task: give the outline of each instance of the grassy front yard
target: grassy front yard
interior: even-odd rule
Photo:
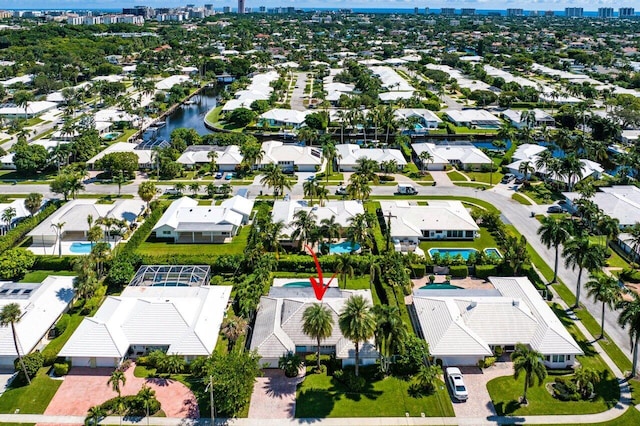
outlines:
[[[307,375],[303,382],[298,386],[295,417],[299,418],[354,417],[404,417],[406,412],[412,417],[420,417],[422,412],[428,417],[452,417],[454,413],[445,384],[440,382],[435,394],[430,396],[417,398],[410,396],[408,392],[411,382],[394,377],[389,377],[379,380],[369,381],[366,391],[359,393],[347,392],[343,385],[326,374],[311,374]]]
[[[486,248],[494,248],[498,246],[494,238],[486,228],[482,227],[480,229],[480,237],[473,240],[453,240],[443,241],[441,240],[425,241],[420,242],[420,248],[424,250],[426,254],[430,248],[473,248],[480,251]]]
[[[10,386],[0,397],[0,413],[8,413],[13,414],[17,409],[22,414],[43,414],[62,382],[63,381],[51,379],[47,376],[48,366],[40,369],[36,377],[32,381],[31,385],[16,387]]]
[[[244,226],[238,235],[234,237],[232,243],[216,244],[175,244],[171,242],[145,242],[141,244],[137,250],[138,254],[152,256],[175,255],[205,255],[216,256],[226,254],[241,254],[246,246],[248,237],[250,230],[250,226]]]
[[[520,406],[518,401],[522,394],[524,387],[524,375],[520,376],[519,380],[514,380],[512,376],[501,377],[490,381],[487,386],[498,415],[532,415],[555,414],[588,414],[602,412],[614,406],[619,398],[619,388],[615,378],[602,359],[591,345],[559,306],[554,304],[552,308],[568,330],[579,344],[585,355],[576,357],[582,366],[602,373],[601,381],[595,385],[596,399],[589,401],[578,401],[564,402],[554,398],[548,385],[554,382],[556,375],[548,375],[541,386],[530,387],[527,395],[529,402],[528,406]]]
[[[465,176],[461,173],[457,171],[454,170],[447,173],[447,175],[452,182],[466,182],[468,181]]]
[[[595,423],[590,423],[590,426],[625,426],[636,425],[640,424],[640,413],[635,407],[630,407],[623,415],[613,420],[607,422]],[[561,424],[563,425],[552,425],[555,426],[584,426],[584,424],[578,424],[574,423],[570,424],[566,423]]]
[[[512,199],[524,205],[531,205],[531,202],[526,198],[520,194],[516,193],[515,192],[512,196]]]
[[[500,182],[503,176],[502,172],[496,171],[492,173],[488,172],[479,172],[472,171],[468,172],[463,172],[473,181],[490,184],[494,185]]]
[[[62,271],[40,270],[36,270],[27,273],[19,282],[28,283],[40,283],[44,281],[47,277],[51,275],[64,276],[74,276],[77,274],[72,271]]]

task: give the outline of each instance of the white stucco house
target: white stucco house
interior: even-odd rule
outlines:
[[[464,110],[448,110],[444,112],[447,118],[457,126],[484,128],[496,128],[500,126],[501,120],[493,114],[485,110],[479,109],[468,109]]]
[[[218,170],[222,172],[235,171],[237,166],[241,164],[243,157],[238,146],[232,145],[223,147],[214,145],[192,145],[187,148],[176,161],[181,164],[190,169],[196,166],[212,163],[208,153],[215,151],[217,154],[215,161]]]
[[[281,127],[279,126],[298,128],[304,124],[306,116],[314,111],[300,111],[288,109],[276,108],[265,112],[259,116],[259,123],[265,122],[272,127]]]
[[[30,216],[30,212],[26,208],[24,203],[24,199],[20,198],[9,203],[0,203],[0,218],[3,216],[6,210],[11,209],[15,212],[15,215],[9,224],[0,219],[0,235],[4,234],[18,222],[26,217]]]
[[[493,356],[493,350],[499,346],[508,352],[513,350],[517,343],[522,343],[543,354],[545,365],[550,368],[570,368],[576,364],[576,356],[582,355],[583,351],[532,284],[526,277],[490,277],[489,280],[495,289],[487,290],[470,289],[450,290],[416,290],[413,295],[413,306],[419,332],[429,345],[431,355],[444,366],[471,366],[488,356]]]
[[[515,127],[519,129],[527,126],[527,124],[523,119],[524,111],[508,109],[502,112],[502,116]],[[537,108],[532,110],[534,114],[535,118],[533,125],[533,127],[540,127],[545,126],[550,127],[555,126],[555,120],[551,115],[540,109]]]
[[[278,368],[278,359],[289,352],[305,355],[317,351],[317,340],[306,335],[302,330],[303,316],[305,309],[313,304],[318,303],[311,288],[296,288],[272,287],[268,295],[261,297],[257,313],[250,346],[250,350],[255,350],[261,357],[261,362],[271,368]],[[355,348],[352,342],[343,336],[338,325],[338,316],[347,300],[351,295],[362,295],[372,306],[372,298],[370,290],[343,290],[331,287],[327,290],[322,301],[323,305],[330,310],[334,324],[331,336],[322,341],[321,354],[335,354],[336,358],[341,361],[343,366],[355,364]],[[379,356],[372,340],[360,344],[360,365],[367,365],[374,364]]]
[[[589,199],[593,202],[602,210],[604,214],[618,220],[620,228],[630,227],[640,222],[640,189],[632,185],[617,185],[610,187],[602,187]],[[581,198],[580,194],[576,192],[564,192],[563,195],[568,202],[568,208],[574,208],[575,201]]]
[[[395,161],[397,165],[398,170],[401,170],[408,164],[401,151],[397,149],[381,148],[362,148],[356,144],[337,144],[336,148],[338,155],[336,160],[339,171],[352,172],[356,170],[358,158],[366,158],[375,161],[381,166],[382,163],[388,161]]]
[[[66,276],[52,276],[47,277],[42,283],[26,283],[0,282],[0,309],[8,304],[15,303],[19,305],[22,313],[19,321],[15,323],[16,333],[19,337],[19,345],[21,349],[21,355],[27,354],[38,348],[41,342],[46,338],[49,331],[63,313],[67,311],[74,297],[73,282],[74,277]],[[17,356],[15,349],[11,327],[0,327],[0,368],[13,368],[13,363]]]
[[[451,144],[444,142],[437,144],[428,142],[412,144],[412,148],[419,164],[421,162],[420,157],[421,153],[426,152],[430,154],[432,161],[426,161],[424,169],[436,171],[445,169],[447,165],[451,165],[463,170],[480,170],[483,166],[488,167],[492,164],[492,160],[481,150],[470,143],[458,142],[460,143]]]
[[[217,206],[213,204],[209,206],[199,205],[197,200],[187,197],[183,197],[173,202],[158,221],[152,231],[156,238],[166,240],[171,240],[177,243],[222,243],[231,242],[233,238],[239,231],[242,225],[247,223],[253,208],[253,201],[240,196],[236,196]]]
[[[262,150],[264,154],[260,162],[254,167],[258,169],[264,168],[267,164],[275,164],[285,170],[296,170],[302,172],[309,172],[322,171],[324,163],[321,150],[319,148],[308,146],[303,146],[296,144],[288,144],[278,141],[266,141],[262,143]]]
[[[57,103],[46,101],[31,101],[33,102],[28,102],[26,107],[27,108],[15,105],[0,106],[0,117],[3,117],[7,119],[32,118],[51,110],[57,107]]]
[[[405,120],[411,117],[415,117],[418,119],[418,123],[423,127],[427,129],[436,129],[442,121],[433,111],[427,109],[421,108],[399,108],[394,111],[394,118],[397,120]]]
[[[119,296],[108,296],[95,315],[84,319],[59,354],[71,361],[74,367],[116,367],[126,358],[135,358],[155,350],[161,350],[170,355],[181,355],[187,362],[199,357],[209,356],[213,352],[231,293],[231,286],[210,286],[208,280],[204,281],[182,266],[150,266],[157,269],[148,282],[127,286]],[[171,282],[165,280],[166,275],[170,277]],[[181,271],[172,271],[178,267]]]
[[[155,167],[154,160],[154,151],[151,149],[138,149],[138,144],[126,142],[117,142],[112,144],[86,162],[90,169],[95,170],[96,162],[108,154],[118,152],[133,152],[138,158],[138,169],[151,169]]]

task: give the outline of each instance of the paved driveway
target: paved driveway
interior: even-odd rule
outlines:
[[[303,380],[303,376],[292,378],[287,378],[282,370],[276,369],[266,369],[263,376],[256,379],[249,409],[248,418],[278,419],[293,418],[295,414],[296,388],[299,383]]]
[[[97,405],[117,396],[107,383],[113,370],[108,368],[86,368],[74,367],[66,377],[44,413],[48,415],[86,415],[90,407]],[[126,383],[121,390],[122,395],[135,395],[145,384],[156,391],[156,398],[160,401],[162,408],[167,417],[190,418],[199,418],[199,413],[196,398],[190,390],[180,382],[171,380],[136,378],[133,374],[134,368],[133,366],[125,372]]]
[[[461,371],[464,377],[464,381],[469,393],[469,397],[467,401],[462,403],[452,399],[456,418],[460,419],[460,424],[470,424],[464,422],[463,418],[469,418],[488,417],[496,415],[495,410],[486,386],[487,382],[495,378],[512,374],[512,362],[501,362],[488,369],[482,370],[476,367],[462,367]]]

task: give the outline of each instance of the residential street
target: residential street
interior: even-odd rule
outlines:
[[[541,213],[546,211],[546,206],[525,206],[511,199],[510,195],[514,191],[503,185],[498,185],[492,189],[484,191],[466,187],[440,185],[434,186],[422,186],[415,184],[420,195],[438,195],[461,196],[476,198],[489,202],[500,210],[506,223],[514,225],[527,239],[530,244],[549,265],[553,267],[555,254],[553,249],[549,250],[541,243],[537,233],[539,223],[536,219],[531,217],[531,212]],[[626,330],[622,330],[617,324],[618,313],[608,310],[605,319],[605,330],[630,359],[631,358],[629,337]],[[24,194],[30,192],[40,192],[46,197],[57,197],[51,193],[48,185],[0,185],[0,192],[4,194]],[[561,260],[558,275],[574,294],[577,275],[577,271],[573,271],[564,267]],[[87,184],[85,194],[117,194],[117,185]],[[599,322],[601,313],[601,305],[586,297],[586,291],[581,291],[581,302],[589,311],[594,318]],[[383,195],[393,195],[396,190],[396,186],[373,186],[371,197]],[[252,196],[259,195],[261,190],[265,194],[272,192],[261,185],[255,183],[242,188],[247,188]],[[302,184],[300,180],[288,193],[294,199],[303,197]],[[137,194],[137,183],[129,185],[123,186],[121,192],[125,194]],[[337,186],[328,186],[330,195],[335,192]],[[172,185],[158,185],[163,191]],[[588,280],[586,272],[582,280],[583,284]],[[234,185],[234,192],[240,187]]]

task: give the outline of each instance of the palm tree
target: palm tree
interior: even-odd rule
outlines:
[[[629,326],[629,331],[628,331],[631,343],[633,356],[632,375],[634,377],[637,373],[639,344],[640,334],[640,297],[636,293],[632,292],[633,299],[630,301],[626,300],[619,303],[618,307],[621,311],[618,319],[618,323],[623,329]]]
[[[322,219],[320,223],[321,227],[322,234],[327,237],[329,244],[331,244],[334,237],[339,239],[342,228],[339,223],[335,222],[335,215],[333,215],[329,218]]]
[[[157,192],[155,184],[151,181],[144,181],[139,185],[138,190],[138,194],[142,200],[146,203],[146,211],[149,212],[149,204]]]
[[[368,302],[362,295],[353,295],[347,300],[342,311],[339,316],[339,327],[344,337],[352,341],[355,347],[355,375],[359,376],[359,357],[360,343],[365,342],[369,339],[374,336],[376,325],[375,319]]]
[[[321,342],[331,336],[333,330],[334,320],[329,309],[323,306],[322,304],[315,303],[306,308],[303,314],[303,324],[302,328],[304,333],[310,337],[316,339],[317,343],[317,368],[320,369],[320,356]]]
[[[14,93],[13,98],[14,102],[17,107],[24,108],[25,114],[25,119],[29,118],[28,117],[28,111],[29,103],[34,100],[34,96],[32,92],[21,90]]]
[[[375,340],[377,349],[380,354],[381,367],[384,372],[388,372],[392,357],[403,350],[408,334],[407,326],[403,321],[397,306],[381,305],[376,305],[373,309],[376,320]]]
[[[564,157],[561,161],[561,167],[565,176],[567,176],[568,184],[568,188],[571,192],[575,183],[575,178],[580,179],[583,177],[584,165],[580,159],[573,154],[571,154]]]
[[[357,243],[362,247],[368,247],[372,239],[371,229],[369,225],[369,217],[364,213],[358,213],[349,219],[350,224],[347,230],[347,237],[354,247]]]
[[[421,168],[421,172],[424,174],[426,168],[428,163],[432,163],[434,162],[434,158],[432,154],[430,152],[426,151],[422,151],[418,156],[418,157],[420,161]]]
[[[343,283],[343,288],[346,289],[347,287],[347,279],[349,278],[353,279],[355,274],[353,263],[353,259],[351,255],[344,254],[337,257],[336,268],[336,273],[339,274],[340,281]]]
[[[62,247],[61,249],[63,226],[64,228],[65,222],[58,222],[60,223],[55,223],[50,226],[54,228],[54,229],[56,233],[56,237],[58,242],[59,254],[58,256],[61,257],[61,253]]]
[[[1,216],[2,221],[6,224],[7,233],[11,228],[12,223],[17,214],[16,209],[13,207],[7,207],[3,212]]]
[[[307,146],[308,145],[312,145],[317,140],[319,135],[317,130],[307,126],[303,126],[298,131],[298,139],[305,142]]]
[[[547,375],[546,369],[544,365],[544,356],[540,353],[530,348],[519,342],[516,346],[515,350],[511,355],[511,359],[513,363],[514,373],[514,379],[518,380],[519,376],[524,372],[525,376],[524,392],[521,401],[522,404],[527,404],[527,391],[528,387],[533,386],[537,380],[539,386],[542,384]]]
[[[42,194],[38,193],[30,193],[25,199],[24,203],[26,208],[32,216],[39,211],[42,204],[42,200],[43,198]]]
[[[585,283],[585,287],[588,291],[588,296],[602,303],[601,324],[601,333],[600,338],[604,338],[604,323],[606,307],[613,308],[621,300],[621,291],[619,283],[617,278],[601,273],[593,275],[591,280],[590,280]]]
[[[196,197],[198,192],[200,188],[200,186],[197,182],[193,182],[189,184],[189,189],[192,193],[193,197]]]
[[[89,420],[90,418],[93,422],[93,426],[97,426],[100,418],[104,416],[104,412],[102,408],[99,406],[92,406],[88,411],[87,416]]]
[[[513,141],[515,137],[517,129],[509,122],[505,122],[505,123],[501,125],[496,136],[497,136],[498,139],[507,141],[505,140]]]
[[[576,288],[576,300],[573,308],[578,308],[579,304],[581,287],[581,278],[583,270],[586,269],[589,271],[603,267],[605,263],[605,257],[603,248],[598,245],[594,245],[590,244],[588,237],[578,237],[570,240],[566,243],[563,252],[563,256],[565,259],[565,267],[574,269],[578,266],[578,274]]]
[[[442,370],[440,366],[434,364],[429,366],[422,364],[419,370],[414,376],[415,379],[420,389],[427,391],[432,391],[435,387],[435,383],[438,378],[442,373]]]
[[[310,204],[313,205],[313,201],[314,197],[315,196],[317,195],[317,190],[319,187],[318,183],[314,180],[306,180],[303,184],[303,193],[305,197],[309,197],[310,199]]]
[[[150,409],[155,399],[155,390],[152,389],[145,384],[144,384],[140,391],[138,392],[137,396],[142,402],[143,406],[146,410],[147,426],[149,425],[150,419]]]
[[[214,173],[216,167],[216,163],[218,156],[218,152],[214,150],[212,150],[207,153],[207,158],[208,158],[210,162],[210,166],[211,174],[215,174]]]
[[[361,157],[356,160],[355,174],[359,176],[364,180],[369,182],[378,183],[378,177],[376,172],[380,170],[380,166],[377,161],[365,157]]]
[[[264,174],[260,182],[261,184],[274,189],[274,201],[278,196],[283,194],[285,188],[291,190],[292,186],[287,177],[282,171],[281,168],[274,164],[270,164],[264,168],[263,173]]]
[[[111,389],[118,394],[118,398],[121,398],[121,386],[124,386],[126,383],[126,377],[123,371],[116,369],[112,373],[108,381],[107,380],[107,385],[111,385]]]
[[[240,152],[243,157],[242,161],[246,164],[252,169],[257,163],[261,162],[264,157],[264,152],[260,144],[256,141],[248,141],[240,146]]]
[[[19,349],[18,338],[15,327],[15,324],[20,321],[22,314],[20,307],[17,303],[10,303],[5,305],[0,312],[0,326],[2,327],[11,326],[13,341],[16,352],[23,372],[28,384],[32,384],[29,376],[22,356]]]
[[[608,248],[609,241],[616,238],[620,231],[619,219],[606,215],[602,215],[599,219],[596,225],[599,235],[604,236],[605,240],[603,246]]]
[[[174,186],[175,191],[177,192],[179,196],[182,196],[184,189],[185,191],[186,185],[182,182],[177,182]]]
[[[294,240],[299,239],[302,247],[309,240],[313,231],[316,227],[316,223],[317,217],[312,211],[300,210],[293,215],[294,220],[291,225],[293,226],[294,230],[292,233],[292,237]]]
[[[335,144],[330,139],[322,144],[322,156],[326,161],[326,165],[325,172],[326,182],[328,183],[331,172],[333,172],[333,164],[336,158],[337,150]]]
[[[221,331],[223,335],[227,338],[228,342],[228,352],[231,352],[231,350],[235,344],[235,343],[246,331],[248,326],[247,322],[244,318],[236,316],[226,318],[222,325]]]
[[[566,220],[561,220],[555,217],[546,216],[541,219],[541,225],[537,232],[540,237],[541,242],[549,249],[554,246],[555,252],[554,275],[551,283],[555,283],[557,280],[557,276],[559,260],[559,247],[571,238],[571,222]]]

